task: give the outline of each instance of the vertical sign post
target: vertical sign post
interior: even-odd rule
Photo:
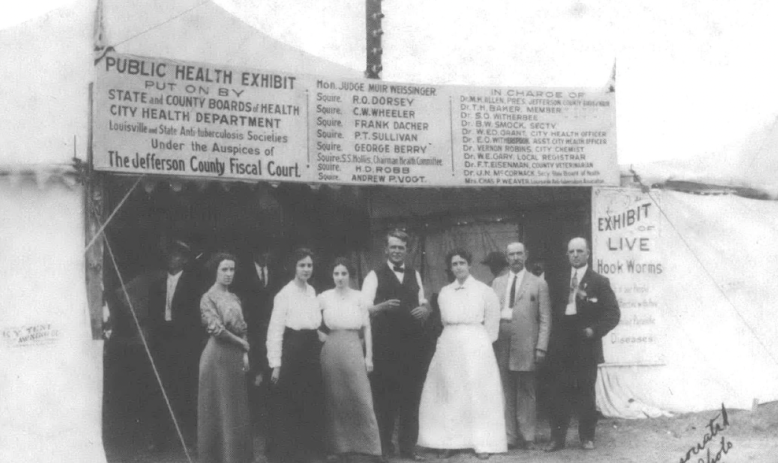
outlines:
[[[383,33],[382,26],[382,19],[384,15],[381,10],[381,0],[366,0],[366,66],[365,77],[371,79],[380,79],[380,73],[382,69],[382,38]]]

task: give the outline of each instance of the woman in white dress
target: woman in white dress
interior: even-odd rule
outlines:
[[[443,327],[425,382],[420,405],[420,426],[418,444],[424,447],[443,450],[442,456],[446,457],[455,449],[473,449],[479,459],[488,459],[491,453],[503,453],[507,451],[502,390],[498,368],[492,345],[497,338],[499,326],[499,299],[490,287],[470,276],[471,254],[462,248],[447,253],[447,264],[456,280],[442,289],[438,299]]]

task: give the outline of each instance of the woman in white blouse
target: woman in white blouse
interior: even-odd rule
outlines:
[[[302,461],[319,458],[323,454],[322,443],[323,398],[319,357],[321,346],[318,336],[318,329],[321,324],[321,312],[314,288],[307,283],[313,271],[313,253],[309,249],[301,248],[294,251],[291,260],[295,270],[295,277],[275,296],[273,310],[269,324],[266,343],[268,360],[271,370],[272,396],[270,414],[270,429],[265,452],[271,461],[285,462],[290,461]]]
[[[442,289],[438,299],[443,327],[424,385],[420,408],[420,427],[418,445],[430,448],[441,449],[443,458],[449,456],[452,449],[473,449],[479,459],[487,459],[491,453],[507,452],[502,389],[498,368],[492,346],[498,335],[500,310],[498,297],[490,287],[472,277],[469,272],[472,256],[467,250],[458,249],[447,253],[447,264],[456,280]]]
[[[324,324],[328,334],[321,353],[321,361],[324,384],[327,452],[346,458],[347,454],[381,455],[381,442],[373,406],[371,388],[367,374],[373,370],[371,326],[368,309],[360,291],[349,288],[350,276],[353,272],[352,264],[345,258],[338,258],[333,262],[332,271],[335,288],[318,295]],[[364,349],[359,335],[363,337],[365,345]]]

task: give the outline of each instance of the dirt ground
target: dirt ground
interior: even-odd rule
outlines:
[[[734,463],[741,462],[778,463],[778,402],[762,405],[754,412],[742,410],[728,410],[729,426],[717,434],[699,454],[685,460],[688,450],[703,441],[703,436],[711,431],[706,426],[720,411],[713,411],[680,415],[676,417],[639,420],[603,419],[598,422],[596,449],[592,451],[585,451],[579,448],[575,423],[568,434],[567,449],[555,452],[511,450],[508,454],[493,455],[489,461],[494,463],[515,462],[534,462],[543,463],[576,462],[586,463],[603,462],[638,463],[655,462],[708,463],[719,462]],[[129,443],[105,442],[109,463],[188,463],[181,450],[158,454],[147,453],[142,446]],[[474,462],[478,461],[472,453],[464,451],[445,461],[449,463]],[[549,434],[548,422],[542,421],[539,428],[540,441],[547,441]],[[721,437],[732,446],[716,460],[717,453],[722,448]],[[255,446],[258,456],[263,446],[262,437],[256,437]],[[422,452],[430,462],[439,461],[434,452]],[[256,461],[264,463],[264,457],[258,457]],[[192,454],[192,461],[197,462],[196,457]],[[393,462],[403,461],[397,457]],[[710,459],[706,454],[710,448]]]

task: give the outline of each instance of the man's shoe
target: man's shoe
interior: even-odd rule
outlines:
[[[426,461],[425,457],[419,454],[414,451],[410,452],[403,452],[400,454],[400,458],[412,461]]]
[[[547,452],[552,452],[564,449],[565,448],[565,444],[559,441],[553,440],[543,449]]]
[[[590,440],[587,440],[582,442],[582,448],[585,450],[594,450],[595,448],[594,442]]]
[[[487,460],[490,458],[490,454],[488,453],[476,453],[476,457],[480,460]]]
[[[541,449],[539,445],[534,442],[529,442],[525,445],[524,449],[532,451]]]

